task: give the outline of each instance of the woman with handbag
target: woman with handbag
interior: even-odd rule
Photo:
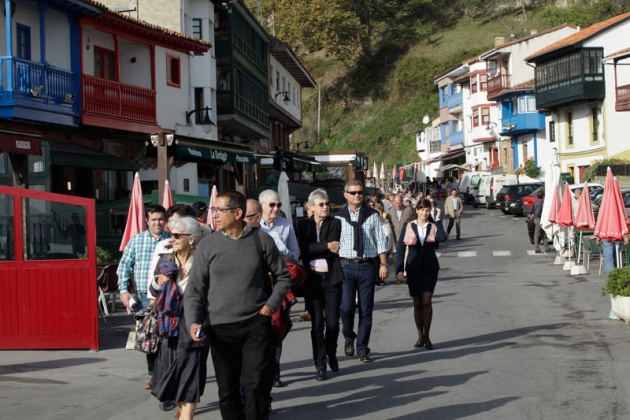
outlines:
[[[182,301],[188,281],[188,274],[193,263],[195,246],[207,231],[202,229],[197,221],[192,217],[187,216],[169,220],[168,226],[171,233],[170,241],[171,247],[156,260],[156,265],[153,269],[155,275],[149,290],[152,295],[157,297],[158,318],[162,339],[154,371],[154,384],[152,392],[162,403],[174,402],[179,409],[175,417],[183,419],[192,419],[201,395],[204,391],[206,378],[206,365],[209,349],[207,341],[200,343],[193,342],[184,318]]]
[[[327,194],[324,190],[318,189],[310,193],[308,200],[313,209],[314,213],[312,217],[299,220],[297,227],[297,236],[303,263],[307,270],[307,278],[304,293],[306,303],[311,319],[311,334],[313,357],[316,369],[316,380],[322,381],[327,379],[327,362],[333,372],[338,372],[339,366],[336,355],[337,343],[340,330],[339,326],[343,273],[338,254],[340,246],[341,228],[341,221],[330,215],[330,201]]]
[[[397,259],[397,281],[402,281],[406,271],[408,289],[414,305],[414,318],[419,338],[413,347],[417,348],[425,347],[429,351],[434,347],[429,338],[429,334],[432,318],[432,298],[438,277],[438,272],[440,268],[435,251],[438,247],[440,242],[445,240],[446,236],[441,219],[441,211],[437,208],[434,222],[431,216],[432,204],[428,199],[422,199],[417,206],[417,220],[406,223],[403,227],[398,246]],[[408,247],[407,257],[405,260],[405,252]]]

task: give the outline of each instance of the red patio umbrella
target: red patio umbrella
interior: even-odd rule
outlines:
[[[626,234],[628,234],[627,216],[624,203],[619,186],[613,176],[611,169],[608,168],[604,187],[604,191],[595,228],[594,235],[604,240],[615,241],[621,241]]]
[[[565,181],[564,190],[562,202],[557,215],[557,219],[555,223],[561,226],[568,227],[573,226],[573,214],[571,198],[571,193],[568,185]]]
[[[397,179],[399,178],[397,165],[394,164],[392,174],[392,180]]]
[[[595,226],[595,219],[587,182],[585,183],[578,204],[578,206],[574,224],[580,231],[578,245],[577,260],[579,264],[581,250],[583,230],[592,230]]]
[[[407,179],[407,170],[405,168],[401,168],[400,175],[401,175],[400,177],[401,181],[406,181]]]
[[[163,195],[162,206],[167,210],[174,204],[171,190],[169,181],[165,179],[165,185]]]
[[[215,184],[213,186],[210,197],[209,205],[206,223],[210,226],[213,231],[216,231],[216,222],[214,218],[214,211],[213,211],[216,206],[216,203],[218,192]]]
[[[548,220],[551,223],[557,223],[558,215],[561,205],[561,201],[559,191],[559,187],[557,184],[553,190],[553,196],[552,198]]]
[[[414,164],[413,173],[413,181],[415,182],[419,182],[419,167],[418,169],[419,164],[415,163],[417,164]]]
[[[128,215],[125,228],[119,249],[122,252],[131,238],[132,237],[146,229],[146,222],[142,191],[139,174],[135,173],[134,182],[132,190]]]

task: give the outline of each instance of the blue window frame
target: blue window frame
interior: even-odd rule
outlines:
[[[16,57],[22,59],[31,60],[31,31],[30,27],[22,24],[16,23]]]

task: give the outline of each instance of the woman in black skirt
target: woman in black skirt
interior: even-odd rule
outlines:
[[[180,300],[177,331],[177,336],[163,336],[154,369],[152,394],[162,402],[173,402],[179,407],[175,418],[192,419],[201,396],[204,391],[206,379],[206,363],[209,352],[208,342],[198,343],[193,342],[184,318],[183,307]],[[169,220],[168,226],[171,233],[170,243],[171,247],[160,259],[154,258],[156,276],[150,285],[149,292],[154,296],[158,295],[168,281],[175,281],[180,297],[183,298],[188,280],[188,274],[193,263],[195,246],[208,231],[202,228],[193,217],[182,217]]]
[[[444,241],[446,237],[441,219],[441,211],[437,208],[435,220],[431,217],[432,204],[428,199],[422,199],[417,206],[417,219],[403,225],[398,245],[397,256],[397,282],[402,282],[406,271],[408,288],[414,304],[414,318],[418,333],[418,339],[414,346],[416,348],[424,347],[428,350],[433,350],[433,345],[429,338],[429,334],[432,318],[432,298],[438,277],[439,265],[435,250],[439,247],[439,242]]]

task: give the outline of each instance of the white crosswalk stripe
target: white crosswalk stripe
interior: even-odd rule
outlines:
[[[493,256],[511,256],[511,251],[493,251]]]
[[[476,251],[460,251],[462,252],[458,252],[458,257],[476,257],[477,253]]]

